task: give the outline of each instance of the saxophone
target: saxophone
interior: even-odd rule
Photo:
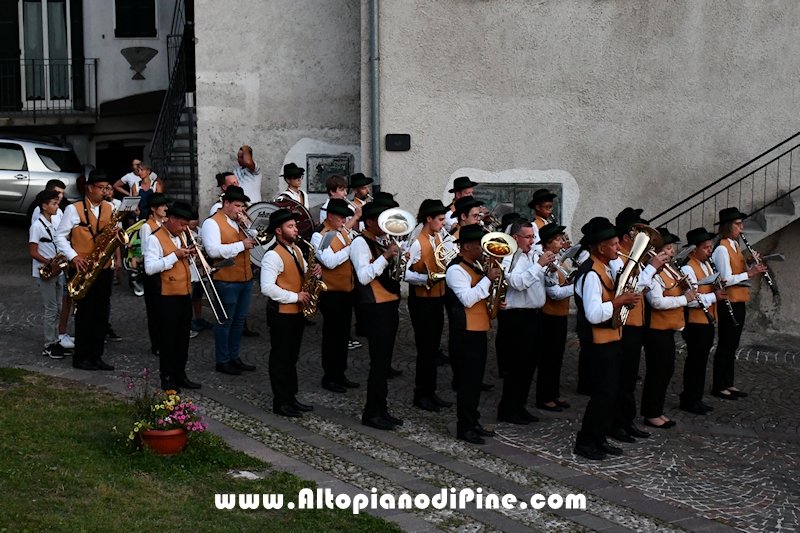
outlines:
[[[61,271],[66,271],[69,265],[69,263],[64,255],[59,253],[48,263],[46,263],[38,268],[41,279],[48,280],[55,276],[53,265],[56,264],[61,268]]]
[[[111,258],[118,246],[129,244],[130,238],[125,231],[113,232],[113,230],[128,212],[124,211],[116,211],[112,216],[108,225],[100,232],[95,241],[95,248],[86,259],[88,266],[87,270],[78,272],[68,281],[67,288],[70,297],[76,301],[85,297],[90,288]]]
[[[304,317],[309,318],[316,314],[320,293],[327,290],[327,285],[313,274],[313,268],[315,264],[315,249],[312,244],[301,237],[297,239],[308,247],[309,251],[308,259],[306,267],[306,271],[301,291],[310,294],[310,301],[305,304],[301,304],[301,309]]]

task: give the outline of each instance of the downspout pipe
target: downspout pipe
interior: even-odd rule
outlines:
[[[370,75],[371,105],[370,116],[371,138],[371,175],[374,181],[373,188],[379,192],[381,183],[380,176],[380,135],[379,112],[379,48],[378,31],[379,27],[378,4],[378,0],[370,0]]]

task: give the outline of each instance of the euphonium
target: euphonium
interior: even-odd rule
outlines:
[[[301,305],[301,309],[304,317],[308,318],[316,315],[320,292],[328,290],[326,284],[314,275],[313,271],[315,263],[315,249],[312,244],[299,236],[297,240],[303,243],[308,247],[309,252],[305,275],[301,291],[309,294],[310,298],[309,302]]]
[[[502,265],[502,259],[515,253],[518,247],[515,240],[510,236],[501,232],[492,232],[483,236],[481,240],[481,247],[484,253],[484,269],[487,273],[491,268],[498,267],[501,269],[501,274],[492,283],[487,300],[487,309],[491,319],[496,318],[498,312],[501,304],[505,299],[508,285]]]
[[[404,279],[407,261],[407,257],[402,248],[401,243],[414,229],[417,224],[413,214],[400,208],[391,208],[381,213],[378,218],[377,223],[380,229],[389,236],[389,240],[397,245],[397,255],[392,259],[391,270],[391,276],[395,281],[400,281]]]
[[[130,240],[128,234],[121,230],[117,232],[113,231],[128,211],[115,211],[108,225],[100,232],[95,241],[95,248],[86,259],[88,264],[87,270],[77,272],[68,282],[67,289],[71,298],[76,301],[85,297],[90,288],[111,258],[118,246],[128,244]]]
[[[648,249],[651,241],[652,235],[650,231],[639,231],[636,235],[629,255],[620,254],[628,258],[622,271],[617,280],[617,287],[615,293],[615,298],[626,292],[637,293],[637,288],[638,276],[640,269],[640,259],[644,256]],[[625,325],[631,309],[627,306],[621,306],[613,311],[611,326],[614,328],[619,328]]]

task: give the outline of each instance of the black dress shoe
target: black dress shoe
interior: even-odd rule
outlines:
[[[151,350],[151,354],[158,357],[160,354],[158,349],[152,348]]]
[[[240,375],[242,374],[241,370],[232,366],[230,362],[220,364],[217,363],[215,368],[217,372],[219,372],[230,375]]]
[[[486,437],[493,437],[497,434],[495,432],[491,430],[487,430],[482,426],[479,424],[474,428],[475,434],[476,432],[479,436]]]
[[[486,441],[474,430],[469,430],[458,434],[457,438],[473,444],[485,444]]]
[[[603,460],[607,457],[606,453],[599,449],[595,446],[590,444],[591,445],[576,445],[573,451],[575,454],[591,460]]]
[[[452,402],[446,401],[437,396],[436,393],[432,393],[429,397],[434,403],[440,407],[444,408],[448,408],[454,405],[454,403]]]
[[[300,418],[302,413],[290,405],[283,405],[281,406],[273,406],[273,413],[276,414],[287,417]]]
[[[661,429],[669,429],[675,426],[676,424],[675,422],[671,420],[660,425],[655,425],[657,424],[652,423],[647,419],[644,420],[644,425],[650,427]]]
[[[623,454],[623,450],[621,448],[613,446],[606,442],[596,444],[597,449],[608,455],[613,455],[618,456]]]
[[[240,358],[230,359],[230,364],[235,368],[242,371],[255,371],[257,366],[247,364],[243,362]]]
[[[563,409],[567,409],[571,407],[571,406],[572,405],[565,401],[554,400],[554,402],[557,406],[562,408]]]
[[[620,442],[631,443],[635,443],[635,438],[631,436],[622,428],[617,428],[610,431],[607,435],[608,437]]]
[[[242,336],[249,337],[256,337],[260,336],[260,333],[250,330],[246,324],[242,331]]]
[[[309,318],[305,318],[304,323],[305,326],[309,326],[312,327],[316,325],[316,323],[315,321],[311,321]]]
[[[314,407],[310,405],[300,403],[299,401],[295,400],[291,403],[291,407],[292,407],[296,410],[302,412],[309,412],[314,410]]]
[[[482,383],[480,389],[482,391],[487,391],[491,390],[496,386],[493,384]]]
[[[634,424],[630,424],[624,428],[626,433],[631,436],[637,438],[649,438],[650,433],[641,430],[636,426]]]
[[[519,415],[515,413],[498,413],[497,419],[500,421],[506,422],[519,425],[528,425],[529,421],[528,419]]]
[[[404,421],[398,418],[392,416],[387,412],[385,412],[380,415],[385,421],[387,421],[395,426],[402,426],[404,423]]]
[[[346,393],[347,389],[341,384],[337,382],[333,381],[322,381],[322,387],[333,392],[338,393]]]
[[[85,360],[77,364],[73,361],[73,368],[85,370],[90,371],[95,371],[100,369],[93,361]]]
[[[106,363],[100,358],[98,358],[93,361],[93,362],[98,369],[106,371],[113,371],[115,367]]]
[[[389,374],[389,378],[394,377],[401,376],[403,373],[403,371],[390,367]]]
[[[367,418],[362,416],[362,425],[382,430],[393,430],[396,426],[380,416],[375,416]]]
[[[735,396],[737,396],[740,398],[745,398],[749,396],[749,394],[742,391],[736,390],[727,389],[728,391],[729,392]]]
[[[701,401],[698,401],[698,404],[704,408],[705,410],[709,411],[709,412],[714,410],[714,408],[713,407],[708,405]]]
[[[425,411],[434,412],[439,412],[440,408],[431,398],[427,397],[421,397],[413,400],[413,405]]]
[[[446,365],[450,363],[450,358],[445,355],[444,354],[442,350],[440,349],[435,357],[435,364],[438,366],[442,366]]]
[[[179,386],[174,383],[170,382],[162,382],[161,385],[162,390],[166,392],[167,391],[174,391],[174,394],[180,394],[181,390]]]
[[[679,406],[680,409],[694,414],[700,415],[704,415],[709,412],[705,409],[697,402],[687,403],[689,402],[681,402]]]
[[[359,388],[361,384],[351,381],[345,377],[342,377],[339,381],[339,383],[343,386],[347,388]]]
[[[551,406],[549,406],[545,403],[537,403],[536,406],[538,409],[546,411],[559,412],[563,411],[563,409],[557,405]]]
[[[526,419],[530,422],[538,422],[539,420],[538,416],[533,415],[527,411],[527,409],[523,407],[519,412],[518,414],[522,417]]]
[[[188,379],[184,378],[180,383],[180,387],[181,386],[187,389],[200,389],[202,385],[191,381]]]
[[[726,394],[720,391],[713,391],[712,390],[711,395],[718,398],[729,400],[738,400],[738,396],[731,393],[730,394]]]

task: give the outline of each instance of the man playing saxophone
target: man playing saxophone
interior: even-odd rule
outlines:
[[[94,169],[86,180],[86,193],[84,198],[68,206],[65,211],[57,230],[55,238],[57,247],[70,262],[70,278],[77,272],[86,272],[98,266],[89,264],[87,259],[97,247],[100,234],[106,232],[117,233],[120,229],[112,224],[113,205],[103,200],[104,195],[111,190],[111,183],[104,170]],[[76,304],[75,325],[75,350],[73,360],[73,367],[85,370],[114,370],[113,366],[107,364],[102,360],[105,339],[108,328],[108,313],[112,283],[112,273],[110,260],[105,265],[82,299]]]
[[[283,208],[271,213],[267,232],[275,234],[275,243],[263,257],[261,264],[261,292],[269,298],[267,305],[267,322],[270,332],[269,376],[273,394],[273,413],[289,417],[300,417],[302,412],[314,410],[312,406],[303,404],[297,400],[298,382],[296,368],[305,322],[301,307],[311,302],[311,295],[303,290],[307,266],[299,247],[295,244],[298,238],[297,220],[300,216]],[[314,275],[321,275],[321,267],[316,264]]]

